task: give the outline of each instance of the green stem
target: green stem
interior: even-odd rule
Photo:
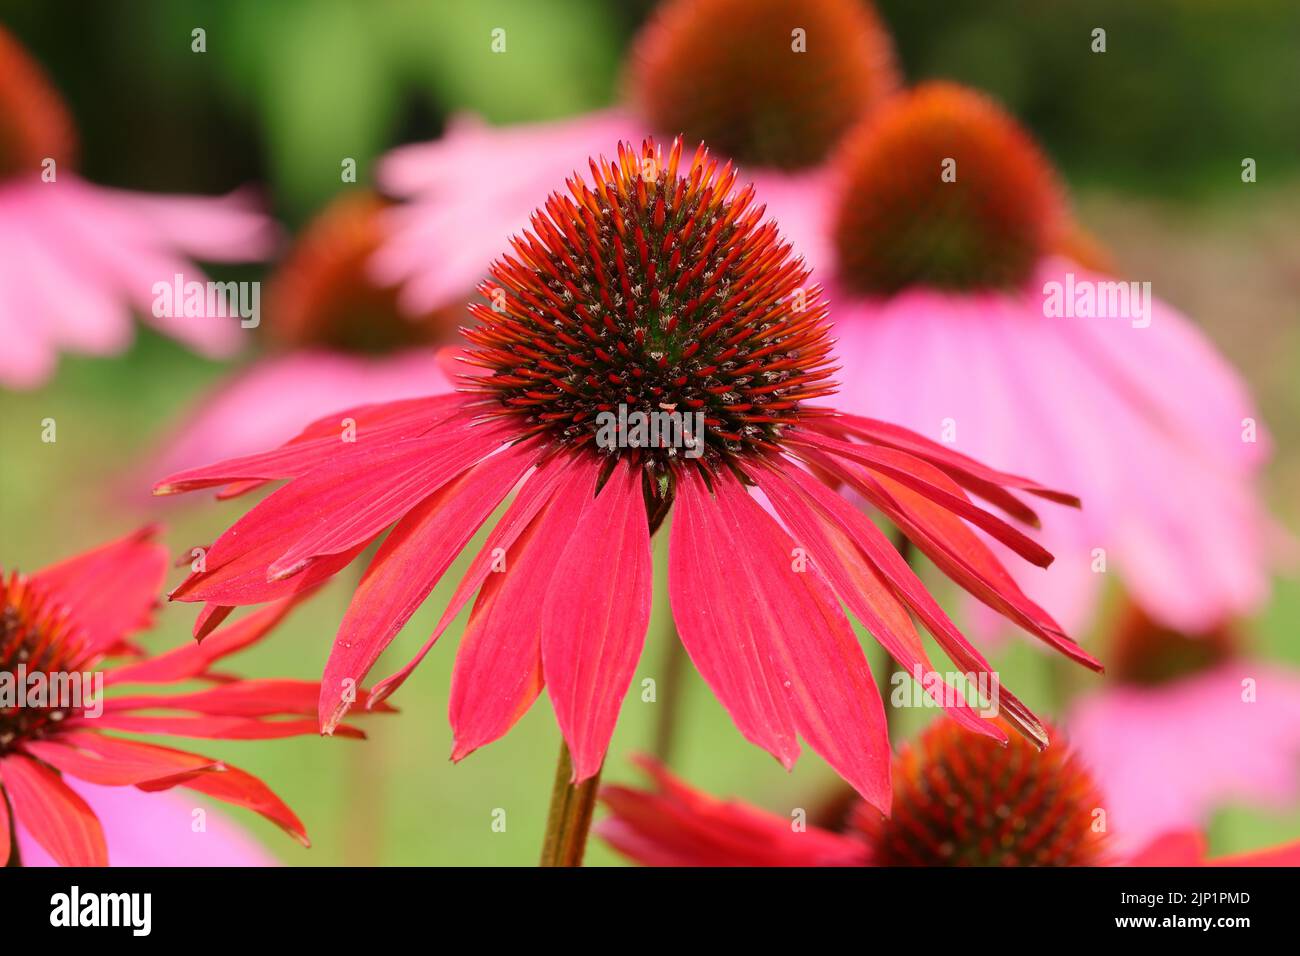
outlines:
[[[661,762],[667,765],[672,754],[682,704],[687,655],[670,615],[662,655],[658,688],[654,740],[651,753]]]
[[[575,785],[571,783],[572,763],[568,745],[562,742],[558,762],[540,865],[544,867],[579,867],[582,863],[599,785],[599,773]]]

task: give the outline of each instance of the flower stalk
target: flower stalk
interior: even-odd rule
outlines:
[[[570,752],[566,743],[562,742],[556,770],[556,774],[540,863],[544,867],[578,867],[582,864],[599,786],[599,773],[576,784],[571,783],[573,768]]]

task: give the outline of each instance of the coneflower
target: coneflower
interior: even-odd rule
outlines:
[[[666,156],[651,141],[592,163],[590,185],[574,175],[565,195],[553,195],[490,270],[464,359],[471,371],[460,394],[356,408],[324,417],[278,450],[172,475],[155,488],[160,495],[216,486],[227,496],[288,479],[212,544],[205,566],[173,591],[174,599],[209,602],[208,613],[285,597],[334,575],[391,526],[351,602],[327,665],[318,716],[328,732],[348,708],[349,694],[494,509],[518,486],[518,494],[485,542],[424,650],[375,691],[379,701],[396,689],[477,590],[452,681],[453,760],[506,733],[546,685],[568,750],[575,785],[597,776],[641,650],[651,606],[651,534],[672,509],[669,580],[673,617],[689,656],[746,737],[791,767],[804,739],[873,805],[889,808],[889,751],[881,702],[841,600],[907,670],[933,671],[908,612],[915,613],[963,671],[988,675],[989,665],[953,626],[879,529],[823,481],[841,481],[875,504],[954,580],[1058,651],[1094,667],[1098,665],[1023,595],[965,522],[971,522],[1040,566],[1052,559],[1009,523],[970,502],[967,489],[1023,521],[1037,520],[1016,490],[1068,502],[1069,497],[992,469],[897,427],[811,404],[833,390],[827,306],[748,188],[734,192],[735,171],[699,149],[687,160],[678,139]],[[1014,727],[1045,745],[1043,727],[1012,694],[1001,692],[1002,709]],[[955,703],[950,713],[969,729],[1002,739],[1002,729]],[[680,429],[647,441],[630,422],[664,415]],[[763,491],[780,523],[750,493]]]
[[[1193,324],[1137,282],[1105,268],[1105,257],[1071,220],[1063,188],[1043,151],[1002,107],[983,93],[937,81],[896,96],[845,136],[832,162],[836,171],[819,230],[827,253],[816,262],[833,302],[837,355],[843,366],[840,408],[897,422],[964,452],[1042,477],[1079,493],[1089,507],[1052,524],[1040,539],[1061,561],[1052,574],[1031,581],[1013,570],[1031,595],[1073,631],[1088,623],[1100,583],[1118,576],[1142,607],[1162,624],[1198,633],[1257,606],[1266,595],[1272,529],[1253,486],[1257,470],[1268,454],[1269,438],[1243,382]]]
[[[1129,599],[1113,624],[1105,629],[1109,681],[1074,700],[1067,714],[1073,740],[1107,790],[1116,825],[1136,838],[1148,838],[1171,829],[1197,829],[1207,826],[1214,812],[1229,803],[1281,808],[1293,806],[1300,793],[1300,672],[1253,651],[1247,624],[1229,621],[1202,633],[1180,631],[1160,624]]]
[[[264,256],[269,250],[276,231],[249,196],[237,194],[225,197],[155,196],[107,189],[86,182],[75,173],[76,131],[71,115],[44,71],[11,34],[0,25],[0,332],[6,345],[0,352],[0,388],[29,388],[43,383],[53,372],[60,350],[109,355],[124,350],[132,338],[132,310],[171,336],[207,355],[230,355],[241,341],[238,321],[227,317],[194,317],[155,313],[155,283],[172,283],[179,273],[188,281],[206,280],[188,256],[217,261],[246,261]]]
[[[636,760],[654,783],[650,790],[618,785],[602,788],[601,799],[610,813],[597,826],[597,833],[623,856],[647,866],[699,867],[918,866],[1300,866],[1300,842],[1251,853],[1209,860],[1203,836],[1196,830],[1174,828],[1133,845],[1109,817],[1110,807],[1086,766],[1056,733],[1051,748],[1039,752],[1022,738],[1012,738],[1006,747],[987,737],[972,737],[949,723],[934,723],[895,757],[894,813],[886,820],[877,809],[859,801],[845,826],[833,829],[806,824],[800,814],[780,815],[737,800],[720,800],[692,788],[651,759]]]
[[[405,201],[392,216],[393,230],[375,261],[379,276],[403,286],[402,303],[415,312],[459,303],[480,281],[482,265],[497,253],[501,237],[519,228],[538,200],[583,159],[624,138],[638,143],[646,134],[707,142],[714,154],[741,164],[797,251],[817,263],[812,246],[822,246],[815,229],[802,227],[821,221],[823,167],[836,146],[855,124],[898,90],[900,80],[889,34],[867,0],[665,0],[657,5],[630,46],[622,69],[621,102],[607,109],[550,122],[494,128],[470,116],[457,116],[439,140],[399,147],[383,159],[377,176],[383,190]]]
[[[258,360],[232,374],[196,402],[146,465],[150,478],[222,458],[250,453],[288,440],[342,396],[351,402],[380,402],[451,391],[454,386],[438,360],[437,347],[455,338],[461,317],[450,309],[408,316],[397,307],[397,289],[380,284],[371,276],[370,260],[385,238],[391,204],[367,190],[342,193],[305,225],[274,268],[265,286],[259,333],[271,347]]]
[[[181,787],[257,812],[307,846],[306,831],[297,817],[262,781],[223,761],[117,735],[124,733],[227,739],[271,739],[313,733],[317,724],[308,718],[319,687],[315,682],[291,680],[241,680],[214,669],[219,662],[261,639],[286,615],[294,599],[277,602],[212,634],[207,641],[149,657],[132,645],[130,636],[148,626],[166,567],[166,553],[147,528],[31,575],[0,573],[0,865],[17,863],[11,856],[24,832],[59,865],[107,865],[112,853],[85,785],[135,788],[145,794]],[[166,685],[194,680],[209,686],[181,694],[116,693],[119,685]],[[127,857],[138,856],[138,848],[124,846]],[[148,797],[135,813],[148,814]]]

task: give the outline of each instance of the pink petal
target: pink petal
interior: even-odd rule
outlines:
[[[626,857],[647,866],[820,866],[865,865],[866,847],[858,840],[813,826],[797,832],[790,818],[773,814],[738,800],[721,801],[689,787],[651,759],[637,760],[652,778],[656,787],[649,791],[620,786],[602,787],[601,799],[611,813],[595,827],[598,835]]]
[[[491,537],[461,587],[485,578],[463,637],[452,676],[449,711],[454,737],[453,761],[505,734],[534,701],[543,684],[541,611],[570,536],[592,504],[599,464],[582,456],[550,468],[562,480],[531,523],[523,521],[530,504],[524,498],[538,477],[529,480],[515,505],[525,504],[513,521],[509,513],[501,524],[511,521],[511,527],[494,542]],[[505,570],[490,574],[494,553],[505,562]]]
[[[516,444],[483,461],[409,511],[390,532],[361,580],[339,629],[320,686],[319,718],[322,732],[331,733],[350,705],[347,689],[355,691],[384,650],[437,583],[453,561],[531,465],[536,454],[535,442]]]
[[[103,832],[99,822],[86,802],[63,782],[56,772],[27,757],[11,752],[0,760],[0,782],[20,828],[24,830],[62,866],[107,866],[108,854]]]
[[[571,530],[567,546],[558,557],[540,614],[541,655],[548,689],[564,739],[571,751],[574,784],[600,772],[619,711],[641,653],[650,615],[653,568],[640,465],[630,459],[617,468]]]
[[[277,861],[255,841],[215,809],[192,797],[183,797],[175,791],[163,793],[145,793],[132,787],[99,786],[75,780],[65,780],[67,786],[81,796],[101,823],[114,866],[274,866]],[[54,866],[56,862],[36,844],[19,832],[23,866]]]
[[[167,569],[168,557],[166,549],[155,541],[157,528],[150,526],[51,566],[33,575],[33,583],[69,608],[86,634],[92,647],[106,649],[150,625]]]

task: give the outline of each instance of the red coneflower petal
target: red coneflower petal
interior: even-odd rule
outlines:
[[[453,394],[351,407],[316,420],[289,442],[269,451],[230,459],[176,473],[158,482],[153,489],[154,495],[170,495],[216,486],[238,484],[244,492],[269,481],[298,477],[317,467],[378,444],[418,437],[460,412],[463,406],[463,397]],[[344,423],[349,420],[355,425],[356,441],[345,449],[341,448]]]
[[[793,465],[774,462],[770,472],[756,473],[755,478],[790,531],[811,550],[813,560],[830,581],[837,595],[908,674],[919,672],[928,676],[936,673],[907,610],[881,571],[867,559],[865,550],[857,542],[867,533],[861,526],[871,521],[837,493]],[[980,717],[969,704],[950,704],[963,698],[959,695],[940,696],[941,691],[927,680],[922,686],[965,728],[1003,740],[1007,737],[996,723]]]
[[[823,430],[838,427],[871,442],[905,451],[942,469],[960,485],[978,493],[978,487],[967,483],[974,478],[979,484],[1015,488],[1056,503],[1074,507],[1081,506],[1077,496],[1045,487],[1029,479],[994,469],[977,460],[901,426],[877,420],[844,413],[837,413],[834,419],[826,421]]]
[[[104,685],[172,683],[203,675],[214,662],[245,648],[262,638],[282,620],[300,599],[299,594],[264,607],[215,632],[201,643],[188,643],[155,657],[105,670]]]
[[[890,748],[882,701],[859,642],[826,580],[814,566],[798,572],[791,567],[796,543],[738,483],[725,477],[715,485],[716,501],[729,510],[741,553],[746,555],[745,570],[752,573],[751,584],[771,601],[769,648],[791,702],[796,728],[805,741],[870,803],[888,813],[890,802]]]
[[[145,527],[105,545],[58,563],[32,575],[31,582],[61,603],[75,608],[90,652],[105,650],[131,634],[148,626],[167,570],[168,558],[165,548],[154,540],[158,529],[154,527]]]
[[[864,865],[867,850],[860,840],[811,826],[803,831],[794,830],[792,819],[765,811],[736,800],[719,800],[689,787],[652,759],[640,757],[633,760],[652,777],[656,788],[650,792],[617,785],[602,788],[601,798],[612,814],[596,826],[596,832],[619,852],[646,866],[825,866]]]
[[[752,604],[749,589],[735,579],[733,529],[724,526],[704,481],[694,470],[686,470],[678,482],[669,547],[669,593],[674,622],[691,660],[746,739],[771,753],[789,770],[800,754],[791,707],[781,687],[765,643],[768,629],[784,627],[783,622],[764,619],[761,607]]]
[[[1054,558],[1045,548],[1002,520],[971,503],[958,486],[938,469],[915,457],[900,451],[841,441],[809,429],[792,435],[788,440],[792,446],[809,445],[852,460],[864,466],[878,478],[886,477],[971,522],[1001,542],[1018,555],[1040,567],[1048,567]],[[871,504],[881,507],[873,499]]]
[[[230,682],[208,689],[186,694],[164,695],[136,695],[112,698],[104,702],[104,714],[116,714],[145,709],[182,710],[214,716],[236,716],[249,717],[287,715],[314,716],[320,685],[315,681],[288,679],[249,679]]]
[[[205,570],[192,574],[171,593],[173,599],[243,605],[277,599],[318,582],[344,566],[385,527],[426,496],[489,453],[498,442],[503,429],[499,424],[473,430],[465,419],[428,436],[339,456],[339,461],[319,466],[268,496],[220,536],[205,555]],[[341,522],[321,521],[323,515],[349,515]],[[290,581],[288,572],[296,565],[302,573]],[[278,565],[281,575],[273,578],[268,569]]]
[[[0,868],[8,865],[12,844],[9,819],[10,815],[7,806],[0,807]],[[0,803],[4,803],[4,791],[2,782],[0,782]]]
[[[574,783],[595,775],[601,768],[620,708],[641,653],[650,615],[653,569],[640,463],[630,458],[619,465],[573,529],[566,548],[559,557],[540,616],[543,671],[560,729],[571,751]]]
[[[320,728],[315,719],[283,720],[278,721],[239,717],[211,716],[162,716],[113,713],[107,711],[92,722],[94,727],[144,734],[159,734],[193,738],[241,740],[272,739],[317,734]],[[345,725],[337,728],[337,736],[365,738],[360,730]],[[69,726],[91,726],[87,723],[75,722]]]
[[[367,699],[367,708],[372,708],[397,690],[433,647],[447,627],[496,567],[498,555],[504,555],[527,529],[535,516],[550,502],[552,494],[569,474],[568,464],[572,459],[557,455],[539,464],[533,474],[526,479],[503,517],[492,529],[485,544],[472,563],[431,635],[413,658],[402,668],[376,685]],[[462,638],[462,654],[465,645]]]
[[[868,498],[893,522],[946,574],[977,598],[1062,653],[1096,670],[1102,670],[1101,663],[1068,638],[1050,616],[1026,597],[990,550],[957,515],[882,474],[873,474],[854,461],[837,455],[811,451],[804,446],[809,459]],[[951,490],[959,487],[936,470],[928,476],[936,483],[949,482]]]
[[[199,774],[183,781],[179,785],[233,805],[250,809],[274,823],[304,846],[310,847],[304,826],[291,809],[260,780],[244,771],[223,762],[219,771]],[[138,784],[141,790],[169,789],[170,785]]]
[[[452,760],[457,760],[506,733],[535,700],[544,682],[539,609],[544,605],[558,562],[584,512],[592,505],[599,465],[592,458],[564,456],[561,465],[551,468],[548,478],[564,480],[545,494],[549,499],[531,522],[524,517],[533,508],[531,495],[512,522],[509,512],[501,524],[511,521],[511,528],[495,542],[491,537],[461,587],[482,585],[456,656],[451,683],[449,712],[454,741]],[[491,573],[494,552],[506,564]],[[536,475],[523,488],[527,493],[536,480]]]
[[[319,718],[322,732],[329,733],[357,697],[346,692],[349,687],[354,690],[469,541],[533,463],[536,452],[536,443],[526,442],[509,447],[479,463],[408,512],[393,528],[364,574],[340,626],[320,686]]]
[[[377,454],[340,473],[325,468],[319,478],[314,471],[285,489],[315,501],[317,507],[330,508],[336,520],[316,523],[266,569],[268,579],[284,579],[299,573],[315,558],[340,553],[371,538],[413,509],[416,505],[497,448],[511,429],[499,423],[486,423],[476,428],[442,428],[436,436],[409,442],[410,449],[400,449],[385,461],[385,456]],[[295,509],[303,504],[304,499],[290,493]]]
[[[56,772],[25,756],[11,753],[0,760],[0,783],[12,807],[15,818],[40,846],[62,866],[107,866],[108,857],[104,835],[99,821],[84,800],[64,783]]]
[[[887,813],[890,805],[888,737],[882,703],[861,648],[832,591],[815,566],[795,570],[795,543],[729,473],[718,473],[711,503],[699,479],[681,482],[670,559],[674,617],[693,661],[702,645],[706,646],[705,666],[716,672],[717,654],[732,658],[740,635],[767,664],[753,672],[772,681],[766,687],[734,686],[734,679],[715,684],[707,671],[700,669],[726,707],[748,717],[748,707],[736,700],[736,691],[778,696],[798,733],[870,803]],[[739,550],[745,561],[725,560],[714,579],[703,581],[712,596],[703,607],[690,604],[688,598],[701,596],[673,574],[672,552],[677,551],[676,524],[682,517],[683,494],[691,503],[684,547],[699,550],[701,529],[716,545]],[[735,619],[718,628],[724,607]],[[685,560],[676,566],[689,574]],[[688,551],[684,558],[700,560]]]
[[[869,562],[881,572],[894,589],[896,594],[918,618],[962,673],[973,673],[982,678],[994,674],[990,664],[969,642],[947,616],[912,569],[881,530],[869,521],[848,523],[846,519],[845,527],[857,530],[855,541]],[[1001,715],[1021,731],[1045,747],[1048,741],[1045,730],[1032,712],[1004,687],[999,687]],[[806,492],[813,492],[814,485],[811,479],[805,479],[799,469],[790,469],[788,474],[802,484]]]
[[[108,736],[88,731],[73,731],[60,734],[56,739],[25,742],[23,750],[65,774],[99,785],[118,786],[162,781],[215,769],[219,763],[202,756],[158,745]]]

